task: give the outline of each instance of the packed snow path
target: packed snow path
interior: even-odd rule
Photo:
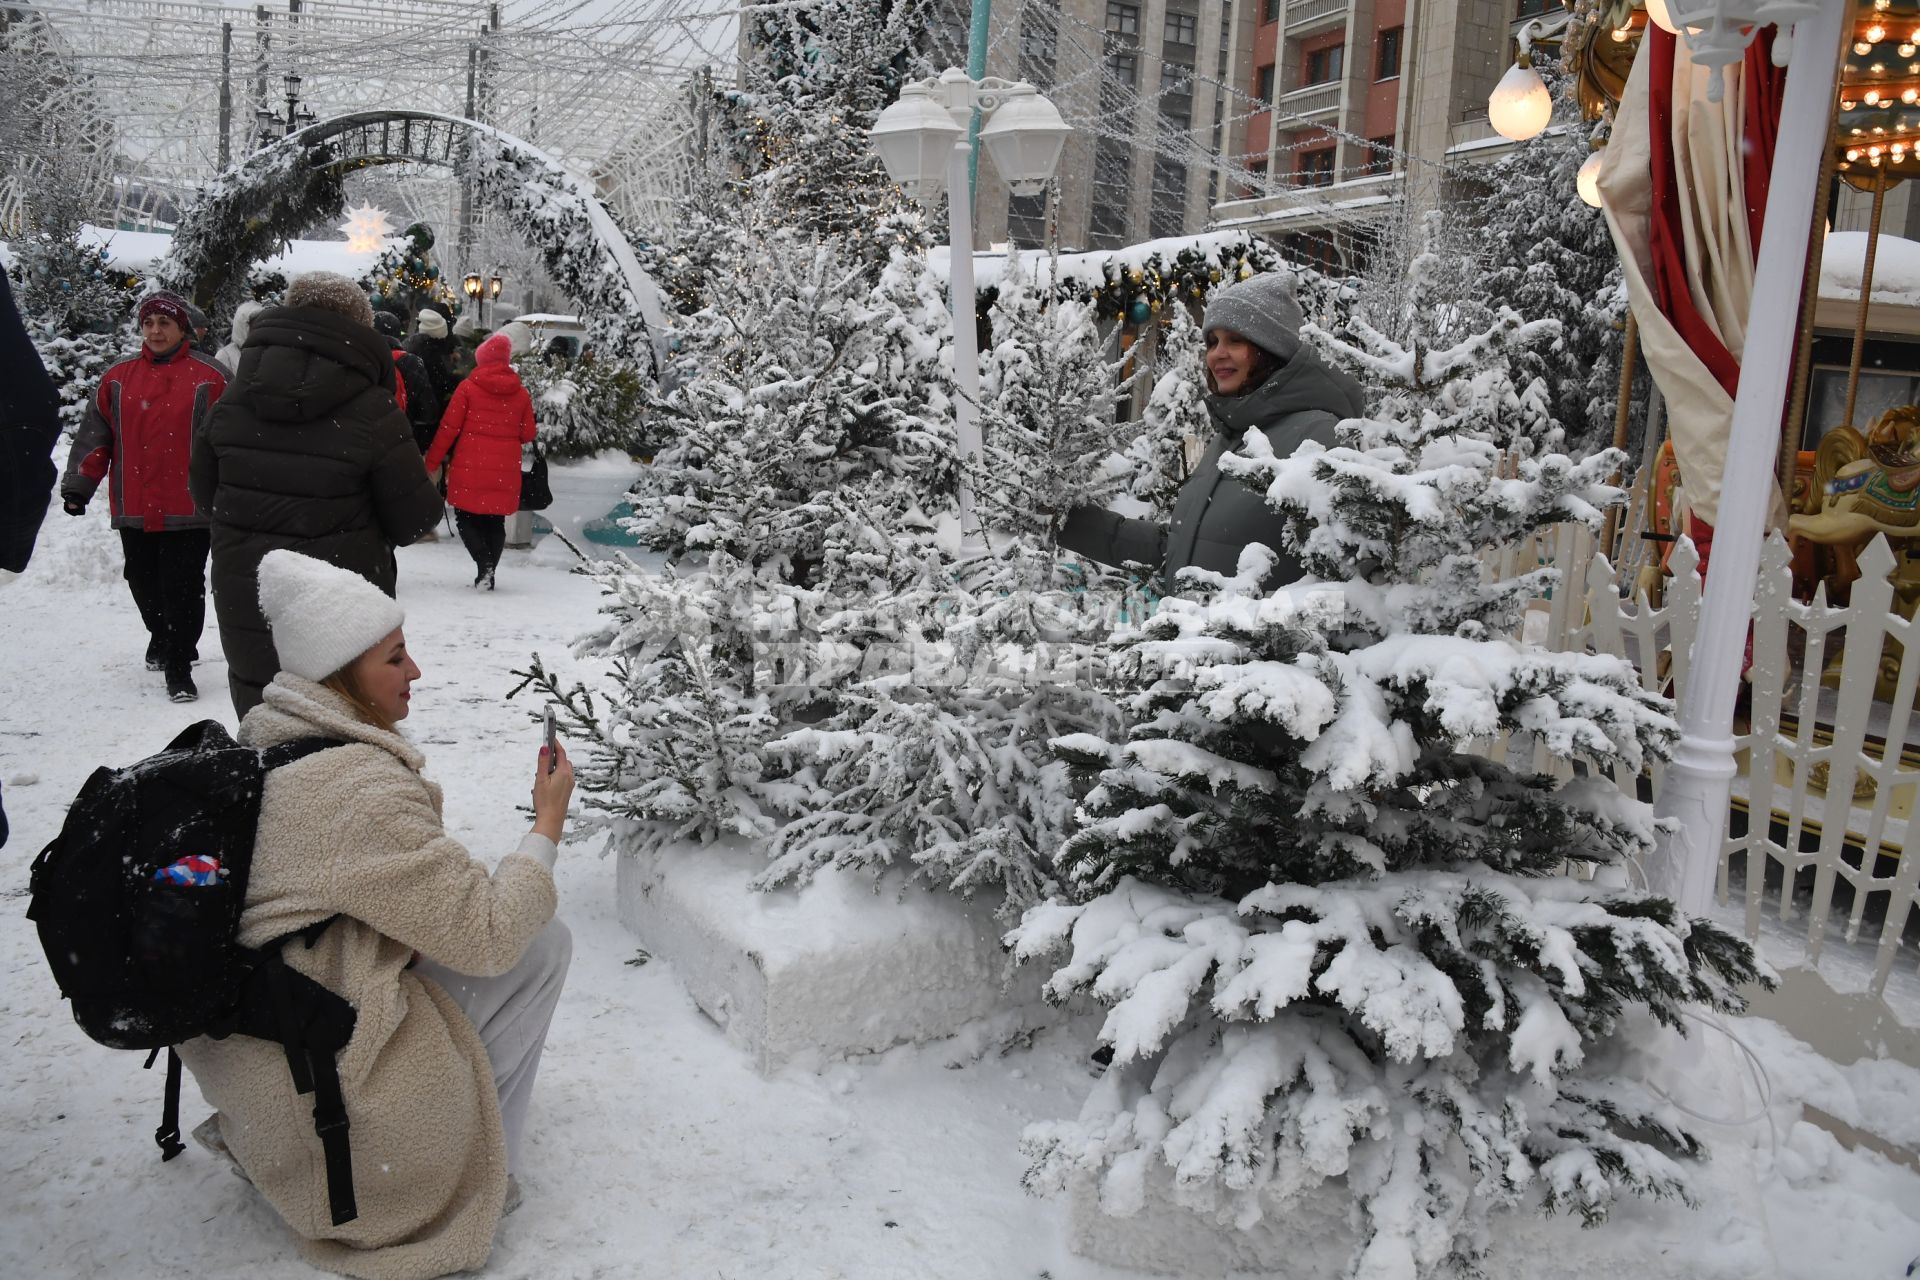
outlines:
[[[489,1277],[636,1277],[640,1280],[1114,1280],[1131,1275],[1069,1256],[1063,1247],[1065,1207],[1023,1194],[1017,1136],[1026,1122],[1075,1114],[1086,1091],[1087,1022],[1041,1034],[1031,1047],[975,1060],[950,1043],[762,1079],[691,1004],[665,962],[636,965],[638,945],[614,917],[614,864],[590,846],[569,846],[558,868],[563,914],[576,936],[573,969],[548,1044],[534,1110],[523,1207],[503,1222]],[[200,703],[176,707],[140,662],[145,637],[119,574],[120,550],[100,511],[74,521],[53,512],[30,574],[0,590],[0,774],[13,835],[0,854],[0,966],[0,1276],[172,1276],[273,1278],[313,1276],[262,1199],[198,1148],[163,1166],[151,1138],[159,1113],[162,1075],[84,1039],[57,996],[24,913],[28,866],[92,767],[136,759],[199,717],[232,722],[212,617],[201,644]],[[566,642],[589,623],[597,601],[591,583],[568,575],[557,543],[506,556],[496,593],[473,593],[471,563],[455,540],[403,550],[400,579],[411,644],[424,672],[407,726],[445,790],[448,828],[490,863],[517,841],[537,736],[529,703],[504,701],[511,670],[537,649],[552,666],[574,672]],[[1772,1027],[1758,1043],[1773,1069],[1782,1127],[1781,1173],[1763,1188],[1782,1275],[1807,1280],[1896,1276],[1920,1247],[1920,1178],[1875,1156],[1846,1153],[1793,1115],[1794,1086],[1808,1075]],[[183,1092],[183,1129],[207,1113],[191,1085]]]

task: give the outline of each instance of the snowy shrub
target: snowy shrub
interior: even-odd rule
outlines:
[[[1180,489],[1191,473],[1190,461],[1214,430],[1205,403],[1204,361],[1205,349],[1201,328],[1184,305],[1174,305],[1158,336],[1159,348],[1152,389],[1137,436],[1126,447],[1125,456],[1131,467],[1127,492],[1150,505],[1153,519],[1168,520]]]
[[[1664,756],[1678,736],[1666,704],[1615,658],[1539,650],[1508,638],[1525,602],[1551,584],[1551,570],[1488,582],[1477,556],[1560,520],[1594,525],[1620,493],[1604,484],[1619,455],[1514,457],[1460,423],[1511,435],[1515,398],[1484,404],[1436,394],[1417,418],[1349,422],[1337,444],[1277,458],[1257,431],[1226,466],[1289,518],[1288,546],[1312,576],[1262,595],[1272,551],[1250,545],[1233,576],[1189,571],[1188,590],[1123,637],[1113,667],[1129,690],[1130,733],[1063,737],[1056,748],[1094,782],[1057,864],[1069,890],[1030,910],[1007,940],[1023,961],[1055,957],[1048,997],[1099,1001],[1113,1066],[1077,1120],[1031,1126],[1023,1139],[1036,1192],[1091,1178],[1108,1212],[1136,1212],[1158,1165],[1181,1203],[1245,1227],[1316,1187],[1343,1178],[1360,1240],[1348,1275],[1380,1280],[1478,1273],[1491,1210],[1528,1203],[1598,1223],[1622,1195],[1689,1198],[1685,1165],[1703,1146],[1656,1095],[1615,1067],[1654,1021],[1679,1030],[1685,1006],[1738,1010],[1737,986],[1759,976],[1745,942],[1646,893],[1558,873],[1634,863],[1654,849],[1649,808],[1605,778]],[[1577,767],[1565,782],[1472,753],[1471,742],[1525,733]],[[1457,346],[1459,386],[1504,356],[1492,330]]]
[[[662,442],[650,430],[651,420],[644,411],[646,384],[642,371],[619,359],[551,360],[532,353],[513,362],[533,401],[542,451],[552,459],[583,458],[611,448],[634,454],[652,453]]]
[[[58,392],[63,433],[71,437],[84,421],[90,401],[108,367],[138,351],[139,338],[123,330],[70,333],[36,318],[28,318],[28,333]]]

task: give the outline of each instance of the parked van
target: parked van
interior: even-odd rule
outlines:
[[[561,343],[561,352],[569,359],[578,359],[585,343],[587,332],[585,324],[575,315],[551,313],[525,313],[514,318],[516,322],[525,325],[533,331],[533,340],[530,345],[530,351],[536,354],[545,354],[555,340]]]

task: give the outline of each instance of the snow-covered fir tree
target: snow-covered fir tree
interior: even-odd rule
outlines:
[[[1058,863],[1071,891],[1030,911],[1008,939],[1023,960],[1062,957],[1046,991],[1062,1002],[1083,994],[1110,1008],[1100,1034],[1113,1064],[1076,1121],[1033,1125],[1022,1140],[1036,1191],[1092,1178],[1107,1213],[1137,1212],[1155,1182],[1231,1229],[1270,1214],[1283,1221],[1301,1194],[1350,1196],[1355,1280],[1478,1274],[1492,1210],[1526,1204],[1599,1222],[1622,1196],[1689,1197],[1685,1160],[1704,1151],[1674,1111],[1619,1065],[1659,1023],[1677,1029],[1688,1005],[1732,1011],[1757,965],[1745,942],[1646,893],[1558,873],[1634,863],[1654,850],[1650,809],[1602,776],[1664,755],[1678,735],[1664,700],[1643,690],[1630,664],[1609,657],[1547,651],[1510,639],[1526,602],[1551,584],[1551,570],[1487,581],[1478,556],[1556,521],[1598,522],[1618,456],[1506,456],[1488,435],[1453,432],[1427,417],[1350,423],[1337,446],[1278,458],[1257,439],[1222,463],[1289,517],[1288,544],[1312,576],[1264,596],[1257,590],[1273,553],[1249,546],[1235,576],[1195,575],[1201,598],[1173,598],[1121,644],[1114,665],[1133,689],[1129,735],[1062,739],[1061,753],[1096,779]],[[1526,733],[1577,768],[1571,780],[1531,775],[1468,748],[1504,733]]]
[[[1176,300],[1165,312],[1167,319],[1158,332],[1158,349],[1153,386],[1137,434],[1124,452],[1133,469],[1127,487],[1132,496],[1149,504],[1154,519],[1167,520],[1180,489],[1192,471],[1190,462],[1213,430],[1205,402],[1205,348],[1201,328],[1185,305]]]
[[[527,353],[513,362],[533,401],[539,426],[538,442],[548,458],[565,459],[590,456],[604,450],[619,450],[634,454],[653,453],[665,440],[651,429],[656,419],[646,413],[647,376],[631,362],[615,357],[586,359],[553,357],[543,353]]]
[[[867,246],[866,261],[876,270],[886,263],[892,238],[885,215],[908,208],[871,149],[869,129],[907,80],[929,73],[921,54],[930,32],[930,0],[826,0],[801,6],[764,6],[747,16],[744,88],[719,94],[719,125],[730,134],[730,153],[745,192],[781,224]]]
[[[1465,283],[1460,260],[1448,247],[1453,230],[1446,215],[1432,211],[1421,219],[1421,249],[1409,257],[1403,279],[1391,290],[1374,281],[1353,299],[1334,330],[1309,321],[1302,336],[1375,393],[1375,409],[1382,417],[1417,425],[1423,435],[1464,431],[1521,452],[1557,447],[1562,436],[1535,353],[1559,347],[1563,325],[1554,318],[1526,318],[1504,303],[1489,303],[1480,290]]]
[[[1478,219],[1487,249],[1484,290],[1525,316],[1559,320],[1562,341],[1551,351],[1538,347],[1515,355],[1515,370],[1522,379],[1543,378],[1552,416],[1565,432],[1568,451],[1578,454],[1606,446],[1613,436],[1627,301],[1618,257],[1602,213],[1581,201],[1575,188],[1578,171],[1591,154],[1591,143],[1604,138],[1607,124],[1600,122],[1551,129],[1520,145],[1490,169]],[[1546,69],[1559,100],[1558,119],[1579,121],[1570,79]]]

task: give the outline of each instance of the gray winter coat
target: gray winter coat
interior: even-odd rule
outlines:
[[[253,319],[235,378],[194,441],[189,480],[197,504],[212,517],[212,588],[236,715],[246,716],[280,667],[258,600],[257,568],[267,551],[286,547],[359,573],[393,596],[398,572],[393,548],[412,542],[439,521],[443,507],[392,390],[397,375],[387,340],[368,326],[316,307],[266,309]]]
[[[1308,439],[1331,445],[1336,422],[1364,414],[1364,391],[1353,378],[1326,365],[1311,350],[1303,349],[1255,390],[1241,396],[1206,396],[1215,431],[1200,462],[1180,490],[1168,525],[1123,516],[1102,508],[1081,507],[1071,512],[1060,535],[1060,545],[1095,561],[1117,567],[1130,561],[1160,566],[1161,591],[1176,591],[1178,570],[1191,567],[1233,574],[1241,551],[1251,542],[1260,542],[1280,555],[1264,585],[1268,590],[1298,579],[1305,570],[1283,550],[1284,519],[1267,504],[1263,494],[1220,471],[1219,457],[1230,448],[1238,450],[1249,428],[1260,427],[1278,456],[1289,456]]]

